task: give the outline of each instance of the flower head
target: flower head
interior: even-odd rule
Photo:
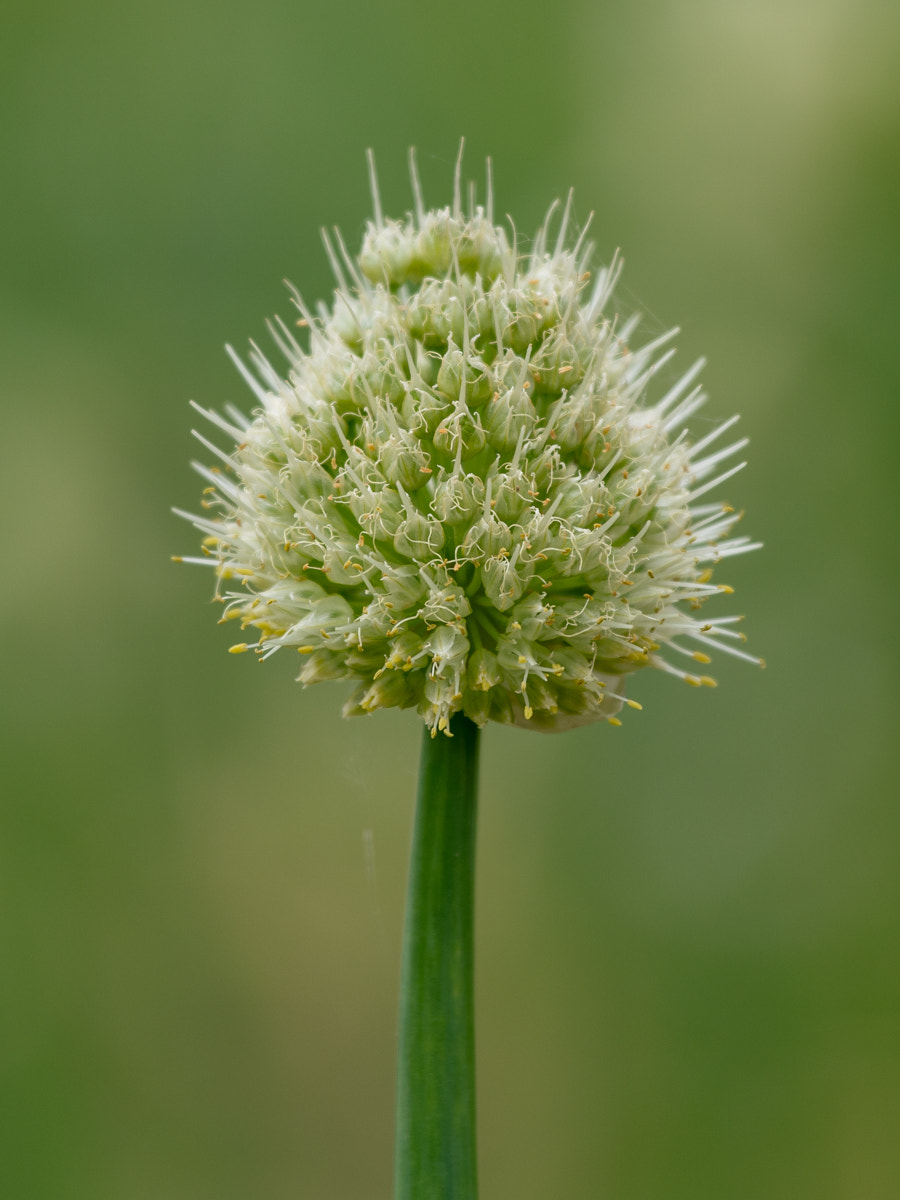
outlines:
[[[526,254],[493,218],[490,179],[485,206],[461,205],[459,163],[452,206],[426,212],[411,154],[415,210],[401,221],[383,218],[372,167],[374,212],[357,259],[349,254],[339,233],[324,239],[337,281],[332,304],[312,313],[294,296],[309,342],[305,350],[280,320],[270,330],[290,369],[284,379],[254,346],[252,372],[233,356],[259,403],[250,420],[235,410],[203,413],[238,444],[229,454],[201,438],[222,466],[196,468],[208,481],[203,516],[190,518],[205,535],[205,559],[216,567],[225,614],[258,631],[255,649],[263,659],[286,647],[302,655],[302,683],[349,678],[356,684],[346,715],[413,705],[435,733],[460,709],[480,726],[491,720],[554,731],[601,719],[617,723],[629,676],[645,666],[660,668],[697,686],[714,682],[675,665],[681,656],[706,664],[712,648],[751,658],[735,646],[737,617],[699,615],[702,604],[730,588],[711,582],[712,564],[755,547],[747,538],[729,536],[738,517],[728,505],[709,501],[710,492],[744,465],[721,468],[747,441],[712,448],[736,417],[692,443],[684,424],[706,399],[695,382],[702,359],[662,395],[654,398],[654,378],[675,351],[665,348],[677,330],[633,349],[634,318],[622,324],[607,310],[621,264],[615,262],[591,278],[585,231],[571,244],[567,203],[549,248],[555,204]]]

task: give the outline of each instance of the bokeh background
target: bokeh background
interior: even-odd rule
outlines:
[[[168,509],[196,504],[189,398],[214,406],[250,400],[220,347],[264,336],[264,316],[290,312],[283,276],[316,298],[331,288],[318,228],[336,221],[356,244],[369,209],[363,151],[376,148],[386,208],[406,210],[405,148],[418,145],[427,201],[446,202],[460,134],[472,176],[492,154],[499,206],[526,232],[571,184],[581,221],[592,210],[600,260],[622,247],[627,266],[618,306],[644,309],[648,336],[678,322],[682,368],[705,352],[712,400],[700,422],[742,411],[752,464],[727,490],[767,548],[727,572],[766,670],[718,663],[719,690],[694,692],[652,672],[634,685],[644,713],[554,738],[492,728],[485,737],[478,904],[478,1046],[482,1193],[485,1200],[891,1200],[900,1188],[900,814],[897,801],[898,369],[900,230],[900,7],[878,0],[407,3],[67,3],[6,0],[0,54],[0,425],[3,802],[0,835],[0,1164],[8,1200],[387,1200],[390,1193],[395,1014],[402,910],[419,729],[409,713],[342,722],[338,686],[301,691],[288,662],[229,658],[205,573],[169,563],[196,540]]]

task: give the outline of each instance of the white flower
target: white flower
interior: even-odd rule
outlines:
[[[706,399],[696,382],[702,359],[657,399],[653,379],[675,351],[665,348],[677,330],[632,350],[636,317],[619,327],[606,311],[621,266],[616,261],[591,280],[585,231],[569,246],[569,203],[548,250],[554,205],[526,256],[493,220],[489,174],[486,205],[461,208],[459,163],[452,207],[426,212],[411,154],[415,210],[400,222],[383,218],[372,168],[375,215],[355,260],[339,235],[324,238],[338,284],[331,306],[320,305],[315,316],[294,296],[310,341],[305,350],[280,320],[270,329],[291,370],[284,379],[254,346],[252,373],[232,354],[259,402],[253,416],[203,414],[238,444],[229,454],[199,438],[222,465],[196,468],[208,480],[201,517],[189,517],[205,535],[205,554],[224,586],[225,615],[257,630],[261,658],[291,646],[304,657],[301,682],[351,678],[358,686],[344,713],[414,705],[432,730],[446,730],[451,714],[461,710],[480,726],[491,720],[554,731],[603,718],[617,724],[628,678],[643,666],[655,666],[697,686],[714,682],[675,665],[681,656],[705,664],[713,648],[759,663],[738,647],[737,617],[698,615],[704,602],[732,589],[711,582],[712,564],[758,545],[731,533],[738,516],[709,494],[744,465],[725,466],[747,439],[714,449],[735,417],[693,443],[684,424]]]

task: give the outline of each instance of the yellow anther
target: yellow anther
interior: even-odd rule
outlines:
[[[533,715],[533,711],[532,706],[526,705],[524,709],[524,715],[526,720],[530,720]]]
[[[713,687],[717,687],[717,681],[713,678],[709,676],[703,676],[699,678],[699,682],[702,686]]]
[[[519,655],[521,656],[518,656],[518,663],[521,665],[526,663],[528,659],[524,656]]]
[[[184,561],[182,557],[180,556],[172,556],[171,561],[178,563],[179,563]]]
[[[717,586],[719,591],[725,594],[734,594],[734,588],[729,585],[723,585],[725,584]]]
[[[248,643],[239,643],[229,647],[229,653],[233,654],[237,654],[245,652],[249,649]]]
[[[210,535],[202,539],[202,546],[213,547],[217,545],[219,541],[217,537]]]
[[[634,700],[630,699],[626,699],[625,702],[630,708],[637,710],[642,710],[642,705],[638,702]]]
[[[314,646],[301,646],[297,648],[300,654],[308,654],[313,652],[315,648]]]
[[[692,654],[693,659],[699,663],[704,664],[708,664],[712,661],[709,655],[699,651],[697,651]]]
[[[708,568],[702,571],[698,577],[698,582],[703,583],[707,583],[712,579],[713,572],[711,568]]]
[[[617,727],[621,727],[622,723],[620,719],[611,716],[608,720],[609,724]]]

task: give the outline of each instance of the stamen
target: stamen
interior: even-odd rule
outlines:
[[[761,667],[765,666],[764,660],[728,645],[719,643],[713,638],[702,634],[698,632],[692,632],[689,636],[701,643],[715,648],[734,657],[750,662]]]

